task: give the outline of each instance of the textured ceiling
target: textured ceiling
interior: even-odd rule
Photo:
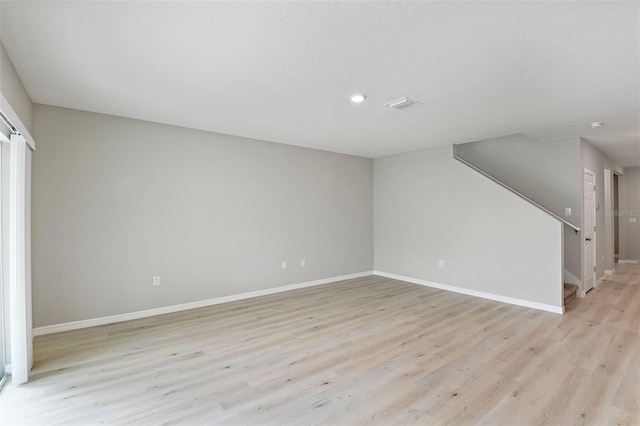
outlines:
[[[162,2],[2,2],[1,38],[34,102],[134,118],[369,157],[376,157],[449,143],[459,143],[519,132],[543,141],[581,135],[625,166],[640,166],[640,25],[639,2]],[[420,100],[422,105],[392,111],[383,104],[405,95]],[[369,96],[363,104],[353,105],[348,96],[359,91]],[[606,126],[594,131],[587,124],[593,121],[606,121]]]

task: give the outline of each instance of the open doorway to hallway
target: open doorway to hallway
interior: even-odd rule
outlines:
[[[614,251],[614,263],[617,264],[619,259],[620,248],[620,240],[619,231],[620,227],[619,218],[619,188],[618,186],[619,182],[619,178],[617,174],[613,172],[613,210],[614,214],[613,219],[613,231],[614,245],[613,243]]]
[[[621,212],[624,208],[624,177],[621,170],[617,170],[609,167],[605,167],[604,172],[604,202],[605,206],[604,229],[604,251],[602,254],[602,260],[604,263],[604,275],[610,275],[616,273],[619,264],[624,262],[624,254],[625,250],[624,237],[625,228],[624,223],[620,220]]]

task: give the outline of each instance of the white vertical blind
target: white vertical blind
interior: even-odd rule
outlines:
[[[27,349],[28,365],[29,371],[33,366],[33,317],[32,312],[31,257],[31,182],[32,156],[33,152],[27,143],[25,154],[25,185],[24,189],[25,195],[25,207],[24,211],[25,227],[25,259],[26,315]]]
[[[6,378],[5,365],[7,361],[7,350],[6,339],[8,339],[8,332],[5,328],[7,325],[5,321],[5,300],[8,300],[9,295],[5,290],[5,283],[4,274],[1,270],[5,267],[4,252],[5,248],[4,243],[4,233],[6,230],[4,229],[1,215],[2,209],[2,205],[6,202],[3,198],[2,178],[0,178],[0,390]],[[0,131],[0,177],[3,177],[2,162],[2,143],[8,143],[11,141]]]
[[[31,357],[29,350],[31,346],[28,315],[31,310],[28,296],[30,292],[27,288],[26,259],[26,168],[26,153],[27,147],[25,138],[18,134],[12,134],[10,139],[9,218],[9,283],[10,295],[10,331],[11,347],[12,383],[18,385],[27,382]]]

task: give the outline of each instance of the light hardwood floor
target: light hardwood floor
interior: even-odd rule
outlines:
[[[35,341],[35,364],[30,383],[19,387],[9,385],[0,394],[0,424],[302,424],[543,424],[640,425],[640,265],[622,265],[622,270],[582,299],[571,299],[563,316],[442,291],[378,277],[369,277],[179,313],[39,337]]]

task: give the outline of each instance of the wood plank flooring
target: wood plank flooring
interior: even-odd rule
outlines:
[[[140,320],[38,337],[35,341],[35,364],[30,383],[19,387],[8,385],[0,394],[0,425],[98,424],[234,424],[328,424],[335,425],[386,424],[501,424],[640,425],[640,265],[619,265],[620,271],[582,299],[570,299],[564,316],[456,294],[379,277],[364,278]]]

